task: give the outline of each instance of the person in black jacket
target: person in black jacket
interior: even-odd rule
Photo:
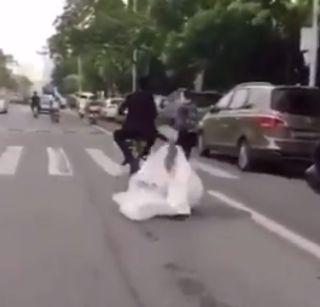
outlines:
[[[148,85],[149,81],[148,78],[141,78],[139,84],[139,90],[129,95],[119,109],[119,113],[123,115],[127,109],[127,115],[121,129],[114,132],[114,139],[124,155],[124,160],[123,165],[130,164],[131,173],[135,173],[139,167],[137,159],[135,159],[126,140],[145,140],[147,145],[141,156],[145,156],[149,154],[151,148],[155,142],[157,134],[156,126],[157,110],[152,93],[148,89]]]
[[[33,112],[35,108],[36,108],[39,113],[40,109],[40,101],[41,101],[39,96],[37,92],[34,92],[32,97],[31,98],[31,108]]]

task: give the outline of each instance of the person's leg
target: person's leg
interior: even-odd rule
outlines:
[[[191,156],[192,147],[188,146],[190,145],[185,145],[183,148],[183,150],[185,154],[187,160],[189,160]]]
[[[187,136],[186,137],[186,149],[185,151],[187,159],[189,160],[191,156],[193,148],[197,146],[198,138],[198,137],[197,133],[193,132],[188,132]]]
[[[178,135],[178,139],[176,145],[180,146],[182,149],[187,159],[189,159],[190,158],[191,150],[192,147],[190,147],[188,136],[188,132],[186,131],[179,131]]]
[[[123,164],[125,164],[129,163],[133,160],[133,156],[131,151],[127,143],[127,140],[130,139],[130,134],[128,131],[121,129],[114,131],[114,140],[121,150],[123,154],[125,162],[124,160]]]
[[[148,156],[150,153],[151,149],[154,145],[156,141],[157,136],[158,135],[154,134],[153,135],[145,137],[144,139],[146,140],[146,145],[140,156],[140,158]]]

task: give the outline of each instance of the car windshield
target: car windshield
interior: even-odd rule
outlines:
[[[298,89],[277,89],[273,91],[271,105],[272,109],[281,112],[295,115],[299,115],[316,117],[320,117],[320,90],[316,89],[296,88]]]

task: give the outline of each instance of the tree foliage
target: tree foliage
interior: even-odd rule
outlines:
[[[61,60],[57,64],[53,77],[57,84],[61,85],[65,77],[77,73],[76,56],[83,58],[85,87],[90,90],[102,89],[109,90],[116,87],[123,91],[129,91],[133,49],[138,49],[139,59],[138,64],[139,74],[152,74],[164,79],[170,79],[172,87],[191,86],[196,75],[200,72],[204,73],[205,87],[223,89],[241,81],[261,80],[287,84],[305,82],[307,71],[299,48],[300,38],[300,28],[310,22],[310,0],[293,1],[289,0],[137,0],[137,11],[133,12],[133,0],[127,1],[127,5],[121,0],[68,0],[64,12],[56,21],[57,33],[49,39],[51,55],[59,54]]]
[[[14,61],[12,57],[13,56],[7,55],[0,49],[0,87],[6,87],[4,88],[14,89],[16,88],[16,84],[15,80],[12,75],[11,71],[8,67],[8,65],[13,63]]]

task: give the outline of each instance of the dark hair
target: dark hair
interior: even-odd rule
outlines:
[[[147,77],[141,77],[139,80],[139,87],[141,90],[145,90],[149,89],[149,78]]]

